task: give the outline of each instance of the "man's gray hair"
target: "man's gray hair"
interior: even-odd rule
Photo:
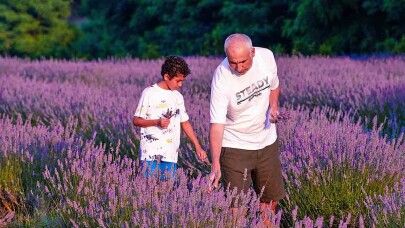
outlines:
[[[230,43],[236,40],[240,40],[244,42],[249,49],[250,49],[254,46],[252,46],[252,42],[249,36],[248,36],[244,34],[234,33],[236,34],[232,34],[227,37],[224,44],[224,49],[225,53]]]

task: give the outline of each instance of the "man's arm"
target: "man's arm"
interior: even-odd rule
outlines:
[[[157,126],[163,128],[167,128],[170,122],[170,119],[156,119],[150,120],[144,119],[140,117],[135,116],[133,119],[133,122],[134,126],[142,127],[144,128],[148,127]]]
[[[192,127],[192,126],[189,121],[186,121],[181,123],[182,128],[185,133],[194,145],[196,149],[197,154],[200,160],[203,161],[207,158],[207,154],[206,153],[202,148],[198,140]]]
[[[277,118],[279,114],[278,107],[278,103],[280,92],[280,87],[279,85],[276,89],[272,90],[271,90],[269,98],[270,114],[270,121],[273,123],[277,122]]]
[[[211,174],[209,176],[211,182],[214,182],[214,188],[218,188],[218,183],[221,176],[220,157],[221,152],[223,135],[224,131],[224,124],[212,123],[210,126],[210,147],[212,162]],[[212,189],[211,185],[210,187],[210,191]]]

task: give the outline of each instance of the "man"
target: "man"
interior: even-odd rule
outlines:
[[[225,40],[224,49],[227,56],[216,69],[213,76],[211,87],[210,118],[210,146],[212,161],[212,169],[209,177],[215,188],[223,175],[226,186],[235,187],[240,191],[246,191],[252,184],[257,194],[264,190],[260,200],[260,207],[263,212],[268,212],[270,208],[274,213],[278,202],[285,194],[281,170],[280,155],[275,123],[279,114],[278,107],[278,101],[280,90],[276,63],[272,52],[266,48],[253,47],[251,39],[245,34],[232,34]],[[233,205],[234,209],[238,206]]]

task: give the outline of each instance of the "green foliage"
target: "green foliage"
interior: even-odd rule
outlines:
[[[22,169],[20,159],[15,157],[16,156],[9,156],[7,157],[0,157],[0,191],[4,190],[11,193],[11,194],[18,195],[22,195],[23,193],[23,184],[21,178]]]
[[[17,218],[13,218],[18,220],[28,214],[32,212],[32,202],[29,196],[30,192],[35,189],[36,183],[39,178],[34,176],[34,174],[38,174],[34,168],[27,159],[24,155],[7,154],[7,151],[2,151],[3,154],[0,155],[0,213],[4,212],[4,210],[18,212]]]
[[[307,54],[332,54],[371,53],[379,52],[398,53],[402,53],[394,46],[397,42],[405,33],[405,27],[402,22],[405,21],[405,1],[383,0],[376,1],[372,0],[346,1],[301,0],[296,4],[291,5],[291,11],[297,13],[294,19],[287,20],[283,32],[287,36],[293,39],[293,50],[298,53]]]
[[[49,0],[43,1],[23,0],[19,1],[9,0],[5,0],[0,3],[0,44],[0,53],[7,55],[14,55],[37,58],[42,56],[49,57],[62,57],[67,53],[66,49],[75,36],[74,30],[67,24],[67,19],[70,14],[70,0]]]
[[[97,18],[85,23],[81,28],[79,36],[80,38],[74,42],[73,46],[76,51],[75,56],[79,58],[93,58],[97,57],[104,58],[114,55],[118,56],[119,51],[123,48],[117,46],[114,42],[114,38],[112,34],[103,20]]]
[[[268,47],[272,45],[278,46],[277,50],[283,51],[288,50],[289,39],[281,39],[281,31],[288,9],[287,1],[282,0],[270,2],[254,1],[246,2],[203,0],[205,1],[144,1],[134,0],[122,1],[117,4],[109,4],[107,0],[94,3],[95,9],[88,6],[93,5],[91,0],[82,2],[83,13],[89,15],[89,19],[82,27],[83,35],[75,44],[82,57],[106,57],[111,55],[122,56],[130,55],[148,59],[172,54],[183,55],[223,55],[223,42],[230,33],[240,32],[248,34],[253,38],[254,45]],[[104,7],[95,13],[96,7]],[[107,45],[99,45],[106,41]]]
[[[336,215],[335,221],[344,220],[349,213],[350,213],[356,222],[359,215],[366,215],[370,214],[370,208],[364,205],[368,197],[372,197],[385,194],[387,189],[392,192],[396,182],[400,181],[401,177],[395,174],[391,176],[387,176],[381,179],[373,178],[375,174],[375,170],[370,167],[364,169],[364,171],[356,170],[347,165],[326,169],[320,172],[314,170],[314,175],[309,178],[307,173],[298,178],[299,185],[296,184],[294,180],[287,180],[287,189],[290,201],[283,201],[281,206],[291,212],[299,204],[298,217],[308,216],[312,218],[320,217],[324,217],[327,225],[330,215]],[[369,221],[372,218],[364,218]],[[383,189],[381,186],[387,186]],[[291,225],[294,222],[290,221]]]
[[[394,49],[394,53],[396,54],[405,53],[405,35],[403,36],[402,36],[401,40],[395,45]]]
[[[331,55],[332,53],[332,46],[330,44],[324,43],[320,45],[319,49],[319,53],[322,55]]]
[[[405,53],[405,25],[405,0],[372,0],[342,1],[308,0],[292,1],[288,0],[254,1],[177,0],[160,1],[156,0],[122,0],[118,1],[100,0],[46,0],[42,1],[24,0],[20,1],[7,0],[0,2],[0,54],[37,58],[42,57],[82,58],[86,59],[133,56],[145,59],[158,58],[167,55],[198,55],[202,56],[223,55],[223,42],[230,33],[245,33],[252,37],[254,46],[268,47],[277,53],[336,55],[347,54],[366,54],[379,53],[398,54]]]

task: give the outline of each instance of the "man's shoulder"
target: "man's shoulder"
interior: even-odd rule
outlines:
[[[230,72],[229,64],[227,60],[227,58],[225,58],[217,67],[214,72],[214,77],[222,77],[224,75],[228,74],[232,74],[231,70]]]
[[[270,49],[261,47],[254,47],[255,49],[255,55],[262,56],[266,58],[270,57],[273,58],[274,58],[273,52]]]
[[[217,69],[229,69],[229,64],[227,58],[225,57],[217,67]]]

